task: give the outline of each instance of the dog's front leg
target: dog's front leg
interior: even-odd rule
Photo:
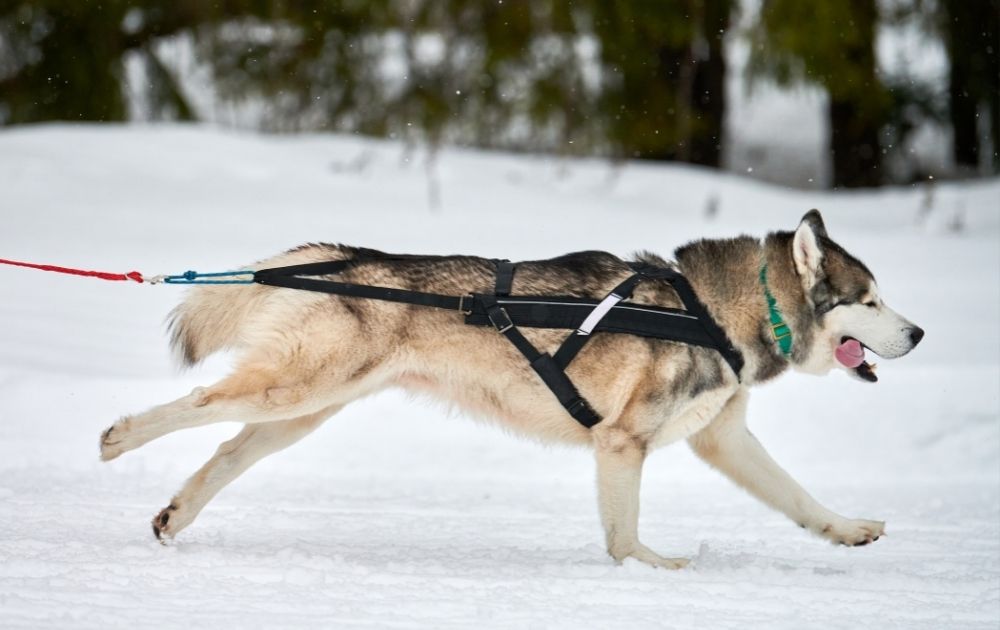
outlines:
[[[676,569],[684,567],[690,561],[682,558],[666,558],[659,555],[638,541],[639,494],[642,465],[645,457],[645,447],[634,443],[627,436],[612,434],[595,437],[598,483],[598,495],[602,522],[605,532],[608,553],[620,564],[627,556],[658,567]]]
[[[884,522],[846,518],[828,510],[807,493],[797,482],[774,461],[745,425],[745,418],[748,395],[747,389],[742,389],[728,401],[720,414],[705,428],[689,438],[690,445],[701,458],[766,504],[782,512],[801,526],[835,543],[850,545],[863,545],[877,540],[884,532]]]

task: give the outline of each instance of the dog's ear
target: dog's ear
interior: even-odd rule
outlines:
[[[792,250],[795,267],[802,280],[805,287],[810,288],[815,284],[820,274],[823,252],[819,240],[821,236],[826,236],[825,226],[818,211],[814,209],[809,211],[802,219],[793,237]]]
[[[817,237],[828,237],[824,222],[820,213],[819,210],[814,208],[808,211],[803,217],[801,221],[809,223]]]

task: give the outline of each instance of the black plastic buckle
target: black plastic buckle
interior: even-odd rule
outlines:
[[[588,428],[592,427],[600,422],[602,418],[592,409],[586,399],[581,397],[573,400],[565,407],[570,415],[579,422]]]
[[[589,406],[585,400],[581,398],[577,398],[569,403],[566,408],[570,414],[575,416],[581,409],[585,409],[589,407]]]

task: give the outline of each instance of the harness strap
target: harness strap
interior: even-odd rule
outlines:
[[[698,319],[704,332],[712,341],[710,346],[716,349],[733,370],[738,379],[744,364],[744,359],[742,354],[732,343],[724,331],[717,323],[694,292],[687,278],[674,269],[665,267],[657,267],[644,262],[629,262],[629,266],[637,272],[651,278],[662,279],[670,283],[685,307],[686,311]]]
[[[390,260],[418,260],[418,257],[386,257],[328,261],[258,270],[252,280],[260,284],[461,311],[467,324],[492,325],[517,348],[571,416],[588,429],[601,421],[601,417],[580,394],[564,371],[590,338],[593,332],[615,332],[678,341],[717,350],[739,377],[743,364],[743,358],[697,297],[687,280],[674,269],[656,267],[647,263],[627,263],[636,273],[622,282],[601,301],[570,297],[509,296],[515,265],[506,260],[496,261],[497,275],[494,294],[451,296],[401,289],[302,277],[335,275],[357,264]],[[636,286],[644,279],[659,279],[670,283],[687,310],[619,303],[631,296]],[[539,351],[516,327],[514,321],[523,326],[563,329],[575,329],[564,341],[554,356]]]
[[[464,312],[471,308],[470,296],[450,296],[395,288],[339,282],[333,280],[306,278],[299,275],[331,275],[344,270],[353,261],[332,261],[328,263],[316,263],[260,270],[254,273],[254,281],[261,284],[341,295],[433,307]]]
[[[585,427],[591,428],[602,420],[601,416],[594,411],[582,396],[562,369],[549,354],[540,352],[516,327],[504,308],[498,304],[494,295],[478,295],[477,298],[485,308],[490,321],[497,330],[507,338],[528,361],[530,365],[568,413]]]
[[[675,278],[670,282],[684,304],[687,311],[697,317],[704,331],[713,340],[713,345],[731,367],[738,378],[745,363],[741,352],[733,346],[732,342],[710,314],[705,306],[697,297],[687,279],[675,271]]]
[[[506,259],[496,261],[497,270],[496,275],[495,287],[494,291],[497,296],[506,296],[510,294],[512,286],[515,265]]]
[[[642,275],[636,273],[622,282],[609,293],[601,302],[597,304],[576,330],[567,337],[554,355],[555,362],[562,370],[569,365],[592,336],[591,334],[598,325],[618,303],[631,297],[635,288],[643,279]]]
[[[628,334],[674,341],[714,349],[716,344],[707,333],[697,317],[682,310],[628,303],[617,303],[597,324],[592,332],[607,332]],[[588,299],[568,297],[509,296],[497,299],[513,320],[522,327],[577,330],[600,302]],[[476,325],[491,325],[484,309],[481,305],[476,295],[472,299],[472,311],[466,315],[466,323]]]

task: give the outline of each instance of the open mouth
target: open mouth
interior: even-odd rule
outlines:
[[[859,341],[853,337],[843,336],[840,344],[835,350],[835,356],[838,362],[845,367],[854,371],[855,374],[862,379],[869,382],[877,382],[878,379],[875,373],[876,365],[867,363],[865,359],[865,351],[866,347]]]

